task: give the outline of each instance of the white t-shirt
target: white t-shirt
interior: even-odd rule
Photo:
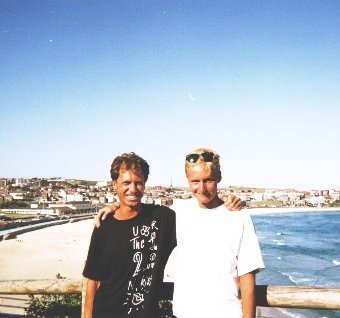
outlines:
[[[218,318],[231,318],[242,317],[242,310],[239,292],[239,276],[254,271],[259,271],[264,268],[262,257],[254,227],[251,219],[247,212],[231,212],[223,205],[213,209],[207,209],[199,208],[196,201],[194,205],[188,204],[172,206],[176,212],[176,222],[177,246],[170,257],[165,274],[173,277],[175,282],[173,304],[174,315],[179,318],[205,318],[209,317]]]

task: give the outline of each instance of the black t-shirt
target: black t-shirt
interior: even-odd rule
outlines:
[[[118,318],[127,317],[150,318],[159,317],[159,296],[162,283],[165,265],[172,250],[176,245],[175,220],[175,212],[163,206],[143,204],[141,211],[136,217],[128,220],[118,220],[112,217],[107,218],[102,224],[100,228],[93,231],[87,259],[83,274],[86,277],[100,282],[100,286],[95,296],[93,313],[94,317],[103,318]]]

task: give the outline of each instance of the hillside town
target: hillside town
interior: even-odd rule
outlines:
[[[94,213],[101,207],[116,201],[115,192],[110,182],[103,181],[103,182],[58,178],[0,178],[0,203],[1,215],[10,214],[44,215],[55,216],[88,213]],[[308,191],[301,191],[293,189],[270,189],[228,186],[219,190],[219,194],[222,198],[232,193],[245,202],[248,208],[302,207],[331,207],[340,206],[340,189],[315,189]],[[175,187],[171,186],[159,186],[147,187],[143,201],[149,203],[171,205],[174,199],[190,199],[192,195],[188,187]]]

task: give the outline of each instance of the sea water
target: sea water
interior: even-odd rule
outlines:
[[[266,266],[266,270],[257,275],[257,284],[262,285],[280,285],[340,287],[340,211],[336,212],[309,212],[257,215],[252,216],[255,228],[258,236],[264,260]],[[340,311],[303,310],[289,309],[283,309],[281,310],[293,317],[303,317],[314,318],[319,317],[336,318],[340,318]]]

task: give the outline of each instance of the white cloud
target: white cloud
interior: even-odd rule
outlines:
[[[187,94],[192,101],[195,102],[196,100],[190,92],[187,93]]]

